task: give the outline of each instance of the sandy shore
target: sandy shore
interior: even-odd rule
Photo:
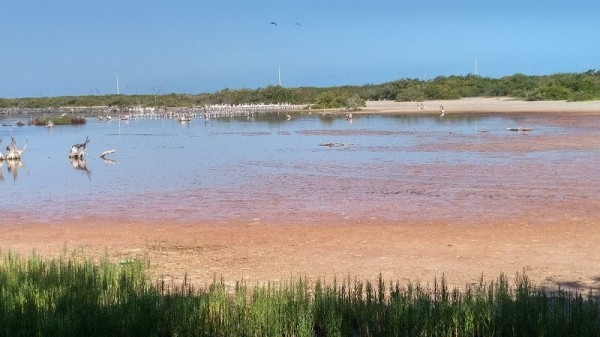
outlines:
[[[423,109],[421,103],[411,102],[377,101],[368,101],[365,108],[358,113],[439,113],[442,105],[446,114],[455,113],[533,113],[541,112],[568,114],[592,114],[596,115],[600,114],[600,101],[580,102],[552,101],[535,101],[529,102],[506,97],[482,98],[479,97],[475,98],[465,98],[457,100],[438,100],[422,102]]]
[[[316,193],[319,200],[355,206],[350,214],[341,215],[315,210],[307,222],[292,209],[298,205],[288,204],[275,193],[274,200],[262,200],[264,216],[253,220],[201,221],[172,222],[157,215],[142,220],[127,216],[104,218],[100,215],[70,220],[69,216],[50,222],[27,222],[26,217],[14,226],[5,216],[0,226],[0,249],[17,251],[27,255],[33,250],[43,255],[55,255],[79,249],[86,255],[97,257],[107,254],[116,261],[149,257],[153,279],[181,280],[186,273],[192,281],[203,284],[221,276],[229,283],[244,279],[250,282],[280,281],[300,276],[312,279],[354,276],[360,279],[374,279],[381,273],[385,279],[426,283],[445,275],[451,285],[461,286],[478,281],[481,276],[489,280],[503,273],[511,276],[524,270],[537,285],[553,288],[560,286],[600,288],[600,191],[600,168],[585,157],[600,152],[600,140],[595,132],[600,126],[600,102],[571,103],[561,102],[524,102],[501,98],[478,98],[453,101],[424,102],[426,112],[438,113],[439,105],[443,105],[446,113],[495,113],[554,112],[547,123],[587,129],[585,134],[504,137],[491,135],[473,135],[440,144],[450,150],[495,153],[513,153],[519,160],[501,165],[443,165],[385,167],[390,172],[402,172],[402,186],[393,186],[399,182],[377,177],[364,181],[339,179],[334,182],[309,177],[290,186],[294,193]],[[587,155],[573,162],[550,161],[549,167],[530,162],[524,154],[544,151],[579,151]],[[369,102],[363,113],[417,113],[416,103]]]
[[[226,282],[232,285],[243,279],[251,282],[282,281],[301,276],[313,280],[352,277],[374,280],[380,274],[387,280],[395,280],[426,283],[445,275],[451,285],[461,287],[468,283],[477,283],[482,275],[485,280],[495,279],[501,272],[512,278],[516,272],[525,272],[536,284],[553,289],[558,286],[587,288],[600,286],[600,274],[598,270],[600,233],[599,224],[579,219],[548,226],[519,219],[510,221],[481,225],[449,223],[393,223],[377,222],[307,225],[272,225],[260,223],[184,224],[108,223],[89,221],[84,224],[54,224],[45,228],[35,225],[14,229],[0,228],[4,248],[25,252],[35,249],[39,254],[56,256],[66,250],[69,255],[78,248],[80,254],[97,258],[106,254],[115,261],[148,257],[151,262],[152,278],[180,281],[186,272],[189,280],[201,284],[209,283],[216,276],[222,276]]]

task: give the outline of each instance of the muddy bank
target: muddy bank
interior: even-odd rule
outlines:
[[[464,98],[456,100],[440,100],[420,102],[369,101],[366,103],[366,107],[357,113],[438,113],[443,106],[445,114],[460,113],[543,113],[578,114],[585,114],[600,115],[600,101],[573,102],[559,101],[524,101],[515,99],[508,97],[503,97],[485,98],[477,97],[475,98]]]

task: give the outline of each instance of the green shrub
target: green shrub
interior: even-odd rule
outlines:
[[[76,116],[78,117],[60,116],[61,117],[48,117],[50,118],[43,117],[39,117],[33,120],[31,124],[38,126],[46,126],[50,120],[54,125],[82,125],[86,123],[85,117]]]

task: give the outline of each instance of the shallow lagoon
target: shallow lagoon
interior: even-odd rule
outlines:
[[[424,179],[425,193],[434,191],[427,178],[414,175],[433,166],[466,167],[504,165],[516,159],[514,153],[472,150],[446,144],[479,144],[504,138],[508,141],[521,138],[574,133],[576,129],[544,122],[540,116],[446,115],[443,119],[436,115],[361,115],[348,122],[342,115],[295,114],[288,120],[284,114],[270,113],[247,117],[198,118],[183,124],[173,119],[139,119],[103,121],[90,117],[84,126],[57,126],[53,128],[30,126],[16,127],[17,118],[5,117],[0,132],[3,150],[13,135],[20,147],[28,140],[21,167],[12,168],[6,163],[2,164],[0,180],[0,203],[12,222],[42,221],[93,216],[141,218],[151,220],[199,220],[206,221],[251,220],[264,217],[268,208],[274,219],[291,218],[310,221],[312,212],[336,213],[342,218],[351,218],[356,200],[375,199],[387,191],[374,190],[378,180],[399,185]],[[533,160],[543,166],[545,162],[583,158],[590,161],[588,152],[549,151],[518,153],[519,160]],[[85,168],[75,168],[67,157],[71,145],[83,142],[88,135],[90,140]],[[526,124],[534,128],[532,133],[508,132],[506,128]],[[395,217],[388,209],[373,209],[374,216]],[[99,157],[102,151],[116,149],[106,162]],[[405,208],[418,212],[423,206],[416,204]],[[399,187],[389,193],[404,191]]]

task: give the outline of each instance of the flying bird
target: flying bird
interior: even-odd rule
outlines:
[[[301,23],[297,22],[295,22],[294,25],[299,26],[301,26]]]
[[[277,26],[278,24],[276,22],[272,21],[271,20],[270,24],[273,25]]]

